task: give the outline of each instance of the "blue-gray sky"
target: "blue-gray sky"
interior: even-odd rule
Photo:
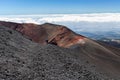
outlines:
[[[13,15],[18,14],[22,15],[27,14],[71,14],[88,13],[120,13],[120,0],[0,0],[0,15],[10,15],[8,14]]]

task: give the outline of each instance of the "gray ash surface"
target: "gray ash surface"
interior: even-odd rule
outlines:
[[[16,31],[14,31],[5,27],[0,27],[0,80],[118,80],[110,78],[102,73],[98,72],[95,67],[95,66],[89,63],[89,61],[88,61],[82,57],[78,56],[77,51],[75,52],[74,50],[70,49],[66,49],[58,47],[54,45],[50,45],[42,46],[38,44],[31,41],[20,34]]]

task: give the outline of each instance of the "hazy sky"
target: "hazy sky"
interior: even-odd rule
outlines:
[[[27,14],[71,14],[88,13],[120,13],[120,0],[0,0],[0,15],[6,15],[13,14],[11,15],[18,14],[24,14],[22,15]]]

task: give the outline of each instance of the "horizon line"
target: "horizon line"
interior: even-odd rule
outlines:
[[[0,16],[8,15],[12,16],[19,15],[23,16],[22,15],[24,16],[25,15],[31,16],[34,15],[60,15],[64,14],[71,15],[84,14],[120,14],[120,12],[109,12],[111,13],[107,12],[95,12],[93,13],[50,13],[40,14],[42,13],[38,14],[0,14]]]

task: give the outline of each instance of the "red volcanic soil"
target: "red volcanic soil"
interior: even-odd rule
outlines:
[[[66,27],[61,25],[58,25],[47,23],[40,25],[32,24],[30,23],[26,24],[28,23],[21,24],[9,22],[2,22],[1,20],[0,25],[1,26],[5,26],[13,29],[17,31],[18,31],[24,35],[29,37],[32,41],[39,43],[43,45],[48,44],[53,44],[57,45],[61,47],[68,48],[71,46],[78,44],[83,44],[85,43],[84,40],[85,37],[82,36],[75,33]]]

